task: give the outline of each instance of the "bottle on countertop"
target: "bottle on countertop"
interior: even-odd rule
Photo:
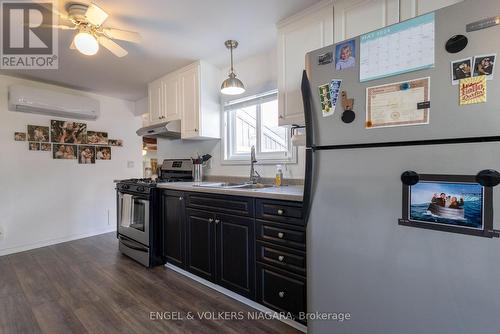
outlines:
[[[280,187],[283,185],[283,176],[282,165],[277,165],[276,168],[275,185],[275,186]]]

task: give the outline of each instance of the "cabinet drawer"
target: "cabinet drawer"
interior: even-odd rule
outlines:
[[[305,225],[303,219],[303,207],[301,202],[292,202],[269,200],[258,199],[256,202],[256,214],[257,218],[285,222],[294,224]]]
[[[208,195],[196,193],[188,193],[186,197],[186,206],[191,208],[227,213],[235,215],[247,216],[254,217],[254,210],[253,201],[251,198],[232,196],[227,196],[211,194]]]
[[[289,249],[282,247],[272,245],[259,241],[257,243],[257,261],[259,261],[285,270],[289,270],[297,273],[301,275],[306,275],[306,253],[300,251]]]
[[[304,228],[288,224],[283,224],[258,220],[256,222],[256,231],[257,239],[265,241],[284,246],[306,250],[306,233]]]
[[[267,265],[258,263],[257,265],[258,275],[258,301],[264,305],[272,309],[283,312],[289,312],[296,316],[301,312],[306,312],[306,279],[303,277],[286,273],[273,269]]]

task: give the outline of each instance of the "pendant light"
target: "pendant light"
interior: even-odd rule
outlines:
[[[241,94],[245,92],[245,88],[243,84],[240,80],[236,78],[236,74],[234,73],[233,62],[233,49],[237,48],[238,42],[234,40],[227,40],[224,45],[230,50],[231,58],[231,64],[229,76],[221,85],[221,93],[227,95],[237,95]]]

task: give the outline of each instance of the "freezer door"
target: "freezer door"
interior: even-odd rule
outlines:
[[[482,55],[495,54],[500,50],[500,38],[495,38],[500,32],[500,26],[470,33],[465,32],[466,23],[476,21],[499,13],[498,1],[484,0],[467,0],[455,5],[438,10],[435,15],[435,68],[413,72],[372,81],[360,83],[359,78],[360,42],[356,37],[356,67],[339,71],[335,70],[335,61],[325,65],[318,65],[318,58],[328,52],[335,54],[335,46],[326,47],[309,53],[306,58],[306,67],[311,89],[314,130],[314,144],[319,146],[330,145],[369,143],[466,137],[487,136],[497,136],[500,125],[500,95],[495,93],[500,91],[500,80],[488,80],[488,102],[459,107],[459,85],[451,85],[451,61]],[[406,81],[430,76],[430,123],[426,125],[369,129],[365,129],[366,115],[366,89],[373,86]],[[342,123],[341,117],[343,110],[339,100],[334,115],[327,117],[322,116],[318,87],[328,83],[333,79],[342,80],[341,90],[345,90],[348,97],[354,99],[353,109],[356,115],[354,122],[349,124]],[[450,54],[445,49],[446,40],[457,34],[466,34],[469,40],[468,46],[459,54]],[[399,50],[388,50],[389,54]],[[409,53],[413,50],[401,50]]]
[[[341,322],[319,320],[308,322],[310,333],[370,333],[375,334],[398,333],[412,334],[431,333],[497,333],[500,326],[500,290],[498,284],[500,277],[500,240],[400,226],[397,221],[402,215],[402,186],[400,175],[408,169],[423,174],[445,174],[474,175],[482,169],[500,168],[499,144],[495,143],[472,144],[327,151],[314,152],[317,179],[314,188],[307,232],[308,312],[350,312],[353,320]],[[494,210],[500,213],[500,193],[494,195]],[[500,228],[500,221],[496,220],[495,228]]]

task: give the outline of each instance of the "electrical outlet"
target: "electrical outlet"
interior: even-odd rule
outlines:
[[[134,168],[134,161],[127,161],[127,168]]]
[[[0,228],[0,240],[4,240],[5,238],[5,232],[3,227],[1,225]]]

